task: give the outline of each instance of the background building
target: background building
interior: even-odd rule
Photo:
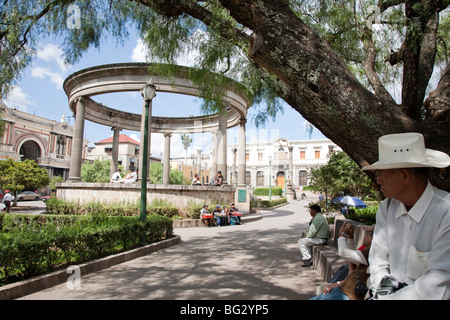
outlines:
[[[0,160],[13,159],[17,161],[28,159],[36,161],[40,167],[46,168],[50,178],[56,175],[61,176],[66,180],[68,180],[71,157],[74,128],[66,121],[64,113],[59,122],[32,115],[18,110],[7,107],[4,103],[0,102],[0,108],[2,112],[2,118],[5,122],[5,131],[0,141]],[[85,160],[87,155],[87,146],[89,141],[86,138],[83,142],[82,159]]]
[[[298,140],[290,141],[280,138],[273,141],[266,142],[246,143],[246,185],[254,187],[268,187],[270,178],[272,186],[280,186],[284,188],[285,184],[291,184],[295,187],[308,185],[309,181],[308,173],[312,167],[317,167],[327,164],[328,160],[327,156],[330,151],[341,149],[329,139],[313,140]],[[227,160],[228,176],[235,180],[233,172],[233,157],[236,157],[236,152],[233,152],[238,146],[229,144],[228,147],[228,158]],[[292,177],[289,171],[291,158],[292,156]]]
[[[134,170],[138,168],[139,154],[139,143],[130,137],[124,134],[119,134],[118,164],[122,165],[125,170]],[[112,155],[112,151],[113,137],[94,143],[95,147],[90,147],[89,152],[87,158],[90,160],[100,159],[99,160],[111,159]]]

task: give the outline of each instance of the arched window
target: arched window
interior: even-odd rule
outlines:
[[[264,172],[262,171],[258,171],[257,174],[257,178],[256,185],[259,186],[264,186]]]
[[[57,137],[56,146],[56,154],[59,155],[64,155],[65,138],[63,136],[59,136]]]
[[[37,162],[39,157],[41,157],[41,150],[38,144],[31,140],[27,140],[29,141],[24,142],[20,148],[20,149],[19,153],[22,155],[21,160],[30,159],[28,160],[33,160]]]
[[[305,170],[301,170],[300,172],[299,170],[299,185],[307,185],[307,172]]]

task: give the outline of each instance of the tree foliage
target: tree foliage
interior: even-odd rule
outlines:
[[[105,183],[109,183],[111,178],[110,173],[110,159],[101,160],[96,158],[92,163],[88,162],[83,163],[81,169],[81,180],[84,182],[92,182]],[[123,166],[119,165],[119,169],[123,170]]]
[[[377,197],[377,193],[373,187],[371,181],[368,176],[363,173],[355,162],[344,152],[331,152],[328,156],[329,160],[327,164],[318,168],[313,168],[311,171],[311,186],[313,190],[324,192],[327,198],[329,196],[333,198],[343,195],[355,196],[362,199],[367,196]]]
[[[163,165],[160,163],[156,162],[152,162],[150,166],[149,175],[149,179],[150,183],[155,184],[162,184],[162,175]],[[170,169],[169,178],[169,184],[178,185],[190,184],[190,181],[184,177],[183,173],[181,171],[175,170]]]
[[[21,161],[15,161],[11,159],[0,161],[0,188],[4,190],[8,189],[16,193],[26,189],[38,189],[48,185],[50,181],[49,175],[44,168],[40,168],[36,162],[28,159]]]

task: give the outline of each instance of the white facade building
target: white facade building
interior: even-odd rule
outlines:
[[[310,181],[309,174],[311,168],[321,166],[327,164],[329,151],[341,149],[329,139],[313,140],[300,140],[290,141],[280,138],[270,142],[246,143],[246,185],[254,187],[268,187],[270,178],[272,186],[280,186],[284,188],[285,184],[289,185],[291,184],[295,187],[308,185]],[[232,145],[228,145],[228,167],[228,171],[229,183],[234,183],[236,175],[232,173],[235,164],[237,144]]]

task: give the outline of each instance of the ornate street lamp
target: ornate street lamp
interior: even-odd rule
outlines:
[[[146,83],[142,90],[142,94],[143,96],[145,109],[144,116],[144,126],[143,147],[141,175],[142,175],[141,186],[140,216],[140,221],[145,221],[146,219],[147,190],[148,166],[148,144],[149,138],[148,134],[149,128],[148,124],[149,114],[149,108],[152,102],[152,100],[156,95],[156,86],[152,82],[152,78],[148,83]]]

